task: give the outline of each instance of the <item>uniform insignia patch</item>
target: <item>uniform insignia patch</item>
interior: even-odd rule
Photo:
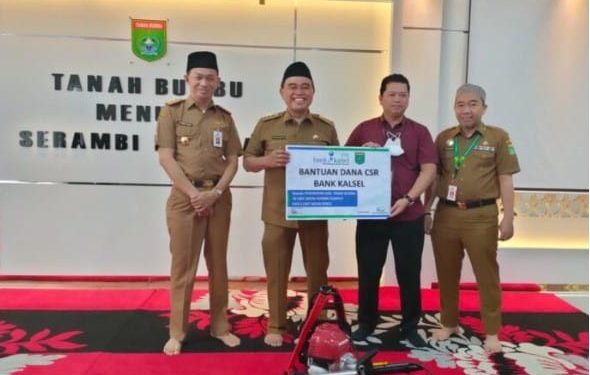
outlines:
[[[508,147],[507,149],[509,154],[512,155],[516,155],[515,149],[510,139],[509,138],[506,142],[506,143]]]
[[[474,147],[474,150],[489,152],[495,152],[496,148],[493,146],[487,146],[482,145]]]
[[[170,117],[170,115],[168,111],[160,111],[159,115],[158,116],[158,121],[160,121],[160,120],[165,118],[166,117]]]

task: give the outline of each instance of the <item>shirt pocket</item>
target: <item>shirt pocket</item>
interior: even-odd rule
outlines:
[[[472,154],[473,159],[477,165],[481,165],[483,166],[488,165],[495,162],[495,151],[474,150]]]
[[[471,155],[475,158],[479,160],[493,160],[496,156],[496,152],[492,151],[482,150],[473,150],[473,152]]]
[[[188,122],[178,121],[175,124],[175,126],[176,136],[180,137],[185,136],[190,136],[194,135],[196,127],[194,124]]]
[[[450,171],[454,170],[454,160],[453,149],[446,148],[448,149],[444,149],[441,153],[440,164],[443,166],[444,170]]]
[[[285,136],[285,139],[275,139],[265,140],[264,145],[265,143],[264,150],[264,154],[267,155],[276,150],[282,149],[284,150],[287,144],[287,140]]]
[[[203,140],[207,149],[212,150],[213,154],[217,157],[224,155],[228,143],[229,137],[230,127],[227,123],[221,122],[217,122],[210,125],[208,125],[203,136]]]
[[[308,144],[312,145],[327,146],[332,144],[331,138],[324,134],[318,133],[319,134],[314,134],[309,142],[305,142]]]

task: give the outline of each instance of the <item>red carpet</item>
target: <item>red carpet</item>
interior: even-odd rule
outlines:
[[[48,310],[133,310],[137,309],[152,310],[169,310],[169,298],[168,291],[163,289],[129,290],[94,290],[2,289],[0,293],[0,309],[5,310],[17,309]],[[577,312],[576,308],[551,294],[542,293],[505,292],[502,295],[502,311],[507,312]],[[380,295],[380,310],[389,311],[400,311],[397,287],[382,287]],[[479,299],[478,292],[473,290],[463,290],[461,294],[460,307],[462,311],[479,311]],[[438,290],[422,289],[422,303],[424,311],[437,311],[439,307],[439,295]],[[357,289],[344,289],[339,291],[346,302],[357,303]],[[197,290],[192,294],[195,300],[207,293],[203,290]]]
[[[196,291],[193,296],[193,310],[190,317],[192,330],[180,356],[168,357],[159,352],[167,337],[168,292],[164,290],[72,290],[0,289],[0,374],[28,375],[47,374],[86,375],[94,374],[115,375],[140,374],[281,374],[286,368],[292,344],[276,349],[267,347],[262,340],[266,323],[266,296],[264,291],[232,291],[229,316],[233,331],[243,342],[238,348],[228,348],[208,335],[207,297],[205,291]],[[380,303],[381,319],[373,339],[358,346],[360,353],[376,345],[381,349],[377,359],[393,362],[417,362],[437,374],[588,374],[588,316],[551,294],[523,292],[503,292],[503,326],[500,336],[505,353],[489,358],[481,350],[482,327],[478,312],[479,306],[477,291],[461,291],[462,334],[448,341],[436,343],[430,339],[430,330],[438,325],[438,290],[423,290],[423,316],[419,329],[429,345],[425,348],[414,348],[401,342],[392,328],[399,324],[399,302],[396,288],[382,288]],[[285,339],[292,342],[305,311],[307,301],[305,293],[290,292],[290,316],[293,323]],[[356,290],[341,290],[349,319],[356,319]]]

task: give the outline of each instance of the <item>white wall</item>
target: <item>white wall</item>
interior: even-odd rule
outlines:
[[[334,120],[342,143],[360,120],[380,114],[377,98],[380,79],[387,74],[389,66],[391,4],[300,0],[296,1],[268,0],[261,6],[258,2],[214,1],[145,1],[138,7],[134,1],[109,2],[97,1],[60,1],[51,3],[56,17],[47,17],[46,2],[8,0],[0,3],[0,47],[3,51],[0,72],[0,143],[0,244],[0,273],[34,275],[167,275],[169,266],[168,241],[164,215],[168,179],[159,166],[152,146],[156,122],[97,121],[96,104],[158,106],[171,99],[173,95],[155,95],[155,78],[175,79],[183,76],[188,52],[209,48],[218,54],[221,79],[243,82],[243,96],[215,98],[216,102],[232,111],[242,138],[249,136],[258,118],[285,109],[278,92],[283,70],[295,58],[307,61],[314,77],[316,94],[312,110]],[[262,174],[251,174],[240,170],[233,183],[234,199],[233,224],[230,236],[229,271],[232,276],[264,275],[260,246],[262,227],[260,217]],[[131,53],[129,17],[168,20],[168,53],[163,59],[150,63],[139,60]],[[139,151],[126,151],[54,148],[51,135],[57,131],[66,133],[69,146],[75,132],[82,133],[89,144],[90,132],[120,133],[139,136]],[[331,223],[330,245],[332,256],[331,275],[354,275],[354,221]],[[105,91],[110,77],[140,77],[142,84],[142,94],[86,91],[86,75],[101,75],[105,80]],[[77,74],[81,78],[84,91],[55,90],[52,73],[67,74]],[[22,147],[19,131],[46,132],[47,147],[41,147],[34,136],[34,147]],[[300,254],[297,250],[292,275],[304,275]],[[204,261],[198,271],[204,275]]]
[[[168,275],[169,268],[168,235],[165,228],[164,210],[169,187],[81,186],[58,184],[1,184],[0,189],[0,268],[2,274],[19,275]],[[262,255],[259,245],[263,229],[259,216],[260,212],[260,189],[246,188],[235,188],[233,192],[233,208],[231,233],[228,254],[228,264],[229,274],[236,277],[264,275]],[[355,275],[356,271],[354,260],[354,221],[341,221],[331,224],[330,248],[331,254],[331,274],[335,276]],[[293,266],[293,275],[304,275],[299,251]],[[198,275],[206,275],[205,263],[200,261]]]
[[[484,120],[505,127],[513,136],[523,172],[516,176],[516,185],[524,187],[588,189],[588,1],[533,0],[504,1],[470,0],[394,0],[392,70],[404,73],[410,80],[412,87],[408,115],[426,124],[433,135],[456,123],[453,107],[455,89],[467,81],[482,85],[488,92],[489,109]],[[566,283],[588,284],[588,240],[588,217],[531,219],[518,216],[515,221],[515,238],[508,243],[501,243],[498,257],[502,281],[507,282]],[[424,250],[422,280],[424,287],[436,279],[431,243],[428,236]],[[396,284],[391,254],[384,270],[384,283]],[[475,281],[469,262],[465,259],[462,276],[463,281]],[[555,269],[556,264],[566,272],[560,272]]]
[[[497,124],[509,130],[521,163],[522,171],[515,178],[516,187],[566,189],[588,189],[589,174],[588,153],[589,124],[588,111],[589,93],[588,58],[588,0],[582,0],[497,0],[493,1],[473,0],[469,60],[469,80],[486,88],[488,92],[488,109],[486,117],[490,124]]]
[[[529,129],[530,121],[511,121],[529,113],[544,120],[542,133],[550,131],[560,115],[572,116],[573,125],[560,123],[560,127],[587,139],[587,70],[583,70],[572,79],[570,67],[577,67],[581,57],[575,52],[576,64],[568,65],[567,60],[523,61],[549,75],[554,86],[557,72],[567,76],[566,93],[537,98],[525,107],[508,105],[504,100],[528,98],[543,80],[521,83],[499,82],[506,77],[518,76],[526,67],[500,61],[523,49],[536,52],[536,47],[555,44],[584,22],[571,25],[563,22],[567,9],[556,4],[581,4],[577,1],[472,1],[471,38],[467,44],[469,0],[404,0],[368,2],[297,0],[297,26],[294,22],[293,1],[267,0],[263,7],[256,2],[214,1],[173,2],[145,1],[139,10],[134,2],[56,1],[51,4],[58,17],[46,17],[45,2],[8,0],[0,3],[0,46],[3,50],[0,73],[0,143],[0,226],[0,274],[43,275],[168,275],[168,238],[165,227],[164,208],[168,187],[156,185],[168,183],[151,148],[155,123],[97,123],[92,110],[97,101],[159,105],[171,97],[155,96],[147,85],[143,96],[57,92],[51,88],[51,71],[142,77],[149,83],[154,77],[181,78],[187,52],[207,48],[218,52],[222,79],[244,81],[244,97],[215,99],[233,112],[242,138],[250,134],[258,117],[284,108],[277,92],[283,69],[294,57],[310,62],[317,89],[313,110],[336,120],[342,142],[360,120],[380,113],[377,100],[379,80],[391,70],[405,73],[412,83],[409,116],[427,125],[433,134],[453,123],[452,102],[455,88],[468,76],[487,87],[490,97],[489,118],[514,131],[517,150],[522,143],[513,125]],[[229,254],[229,271],[232,276],[263,275],[260,241],[262,233],[260,210],[262,175],[240,171],[234,182],[234,206]],[[499,255],[504,282],[588,282],[588,251],[529,248],[501,248]],[[136,153],[25,148],[18,146],[19,129],[137,133],[141,139],[141,150]],[[129,17],[169,19],[169,55],[154,64],[137,60],[130,52]],[[330,222],[331,276],[356,276],[353,221]],[[580,159],[565,148],[568,164],[582,165],[580,176],[565,169],[556,181],[581,181],[588,170],[587,155]],[[424,287],[436,279],[430,243],[427,237],[422,278]],[[68,185],[64,181],[153,184],[157,186],[117,185]],[[292,275],[304,275],[300,254],[296,250]],[[383,276],[386,284],[396,284],[390,259]],[[524,171],[536,170],[526,152],[520,152]],[[528,15],[506,26],[502,20],[512,13]],[[584,45],[587,54],[587,33],[566,42]],[[502,64],[501,74],[489,67],[488,55]],[[56,184],[19,184],[5,180],[50,181]],[[464,280],[474,280],[468,265],[464,267]],[[547,40],[538,35],[541,27],[552,32]],[[586,93],[571,95],[585,82]],[[568,102],[584,101],[584,111]],[[569,272],[552,272],[557,263]],[[547,166],[564,165],[561,157]],[[202,261],[198,273],[205,274]]]

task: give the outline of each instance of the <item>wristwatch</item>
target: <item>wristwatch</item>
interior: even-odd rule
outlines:
[[[411,197],[407,194],[406,194],[402,197],[404,198],[408,201],[410,206],[414,204],[415,203],[415,199]]]

